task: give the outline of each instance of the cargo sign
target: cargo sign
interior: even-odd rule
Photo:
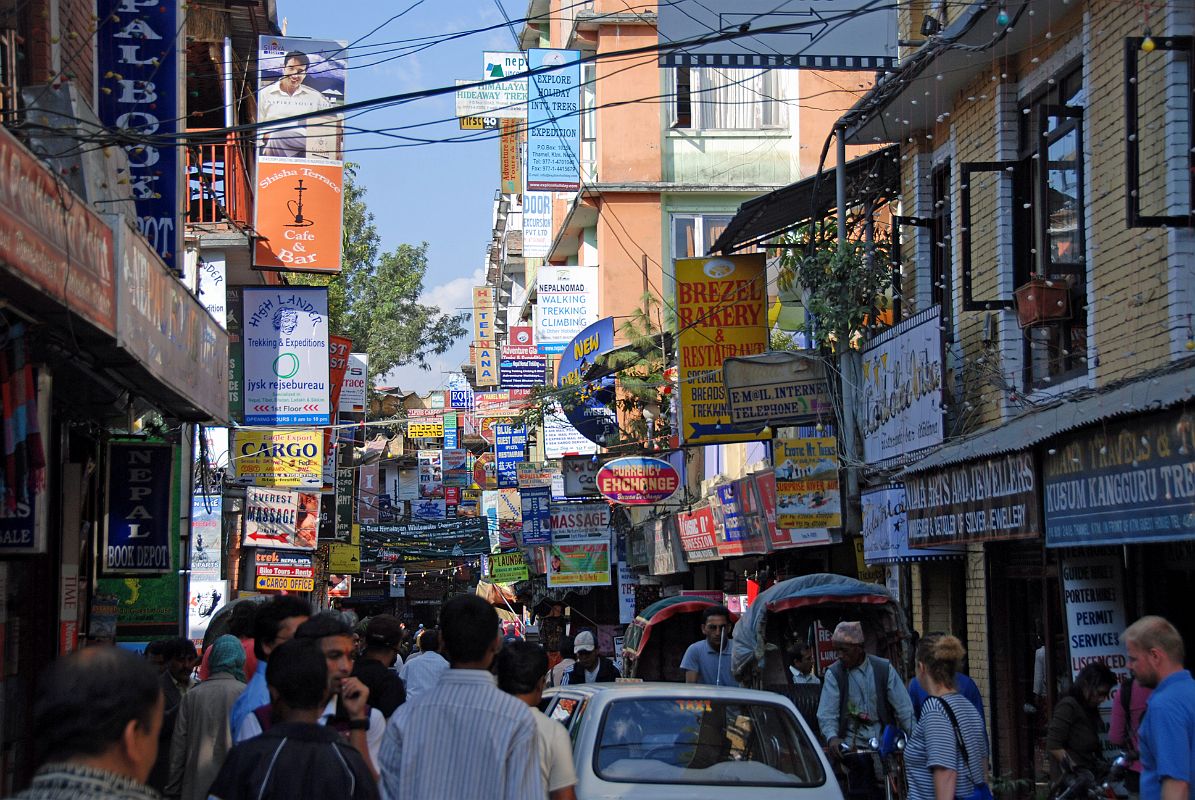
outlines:
[[[672,496],[680,486],[680,475],[676,468],[667,462],[656,458],[633,456],[615,459],[604,464],[597,473],[597,484],[599,493],[610,501],[623,505],[649,505],[662,502]]]
[[[234,483],[252,486],[322,488],[323,452],[323,436],[320,430],[258,430],[236,429],[234,433],[233,463],[235,474]]]
[[[753,356],[767,351],[769,343],[766,313],[766,279],[763,254],[745,256],[681,259],[676,260],[676,307],[680,332],[678,336],[681,419],[681,440],[687,444],[727,443],[759,439],[759,434],[734,430],[731,425],[721,367],[726,359]]]
[[[529,570],[523,552],[493,554],[489,556],[490,574],[491,580],[495,583],[510,583],[529,580]]]
[[[247,425],[326,425],[330,423],[330,407],[328,297],[326,288],[298,288],[276,289],[244,287],[243,335],[245,383],[245,420]]]
[[[254,556],[255,574],[254,587],[259,590],[271,591],[314,592],[315,569],[310,555],[272,550],[257,549]]]
[[[727,359],[723,365],[723,376],[731,421],[734,425],[814,423],[823,418],[834,418],[823,362],[812,354],[788,352],[769,352],[755,356]]]
[[[101,570],[104,575],[155,575],[172,571],[174,542],[172,535],[171,492],[173,469],[173,448],[166,444],[138,443],[110,443],[108,450],[107,504]]]
[[[915,546],[1021,539],[1041,536],[1042,528],[1037,501],[1037,477],[1032,454],[1024,452],[1004,455],[907,476],[905,482],[910,545]]]

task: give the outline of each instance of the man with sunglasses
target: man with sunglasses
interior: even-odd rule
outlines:
[[[685,675],[687,683],[700,683],[736,687],[740,685],[733,675],[731,668],[731,649],[730,612],[725,606],[711,606],[704,610],[702,628],[705,638],[694,643],[686,650],[680,666]]]

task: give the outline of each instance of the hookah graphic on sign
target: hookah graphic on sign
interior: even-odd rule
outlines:
[[[295,162],[261,158],[258,163],[256,228],[259,234],[255,249],[255,265],[261,268],[291,271],[329,273],[339,272],[340,267],[343,194],[342,189],[343,167],[338,163]]]

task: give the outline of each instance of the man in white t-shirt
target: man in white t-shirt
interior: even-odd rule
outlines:
[[[277,81],[261,89],[258,98],[258,123],[264,123],[299,115],[332,109],[332,105],[318,90],[304,84],[310,64],[309,56],[300,51],[290,51],[284,57],[284,73]],[[297,121],[292,126],[266,127],[261,132],[262,155],[269,157],[337,159],[338,155],[336,125],[317,124],[317,119],[326,123],[325,117]]]
[[[538,645],[520,641],[507,644],[497,655],[497,676],[499,688],[521,700],[531,708],[537,727],[540,765],[549,800],[576,800],[575,787],[577,780],[568,731],[559,722],[548,717],[538,707],[546,684],[548,669],[547,653]]]

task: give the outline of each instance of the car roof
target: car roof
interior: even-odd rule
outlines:
[[[777,693],[737,687],[717,686],[705,684],[655,682],[629,683],[594,683],[554,687],[544,692],[545,698],[560,695],[585,695],[591,697],[598,695],[603,699],[620,699],[628,697],[650,699],[654,697],[663,698],[679,698],[727,699],[790,704],[786,697]]]

